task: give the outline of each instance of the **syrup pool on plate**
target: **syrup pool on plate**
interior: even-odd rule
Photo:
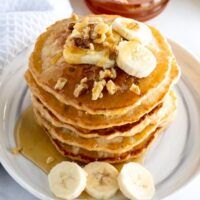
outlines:
[[[21,150],[20,152],[28,159],[30,160],[45,172],[48,173],[52,167],[61,162],[65,160],[69,160],[61,155],[56,149],[53,145],[45,132],[37,123],[34,117],[32,106],[29,106],[29,107],[25,109],[21,115],[16,125],[15,132],[16,142],[17,148],[18,146]],[[122,164],[116,164],[115,167],[120,170],[124,163],[120,163]],[[135,162],[142,162],[143,158],[140,158],[136,160],[132,160]]]

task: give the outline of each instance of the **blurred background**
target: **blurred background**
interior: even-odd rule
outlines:
[[[37,36],[49,25],[57,20],[70,16],[72,12],[74,12],[80,15],[85,15],[93,12],[98,13],[110,13],[119,14],[145,21],[147,23],[155,26],[163,32],[163,34],[179,43],[187,49],[194,53],[200,60],[200,0],[116,0],[36,0],[0,0],[0,77],[9,62],[21,52],[24,48],[33,44]],[[0,200],[11,200],[18,199],[35,200],[37,199],[21,188],[5,171],[0,164]],[[190,199],[195,200],[200,198],[199,189],[200,181],[200,177],[198,177],[184,189],[171,197],[167,198],[168,200],[183,199],[181,200]]]

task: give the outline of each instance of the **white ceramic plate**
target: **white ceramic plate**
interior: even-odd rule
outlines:
[[[187,183],[199,172],[200,160],[200,120],[200,62],[186,50],[179,45],[172,41],[170,41],[175,55],[182,70],[182,75],[175,89],[178,95],[178,110],[176,118],[172,125],[167,130],[154,144],[150,151],[149,151],[145,161],[145,166],[150,170],[154,177],[156,185],[156,192],[155,199],[161,199],[171,194],[181,188]],[[23,77],[23,73],[27,67],[27,61],[29,56],[30,48],[28,48],[21,53],[9,66],[0,84],[0,161],[9,174],[23,187],[37,197],[41,199],[55,199],[49,189],[47,178],[46,174],[27,159],[20,155],[17,156],[12,154],[9,149],[15,146],[14,135],[14,128],[17,120],[20,114],[30,103],[29,93]]]

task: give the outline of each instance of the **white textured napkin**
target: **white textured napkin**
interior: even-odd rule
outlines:
[[[22,50],[29,45],[34,42],[35,38],[49,25],[55,21],[62,18],[69,16],[71,14],[72,10],[71,6],[68,0],[0,0],[0,75],[2,72],[4,67]]]

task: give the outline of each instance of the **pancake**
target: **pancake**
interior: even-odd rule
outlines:
[[[176,101],[174,94],[171,94],[167,100],[167,104],[169,104],[168,109],[165,109],[165,111],[162,118],[158,119],[157,123],[148,125],[145,129],[133,136],[125,137],[120,136],[109,140],[108,139],[96,138],[85,138],[81,137],[73,132],[72,132],[67,129],[54,127],[52,124],[45,119],[41,117],[41,116],[38,111],[34,109],[35,114],[37,120],[41,126],[48,130],[49,133],[52,137],[53,138],[58,140],[63,143],[77,147],[80,147],[88,150],[109,152],[110,153],[121,154],[128,151],[133,148],[144,140],[153,132],[163,123],[169,120],[165,120],[172,116],[176,109],[175,101]]]
[[[83,128],[91,130],[96,129],[108,128],[110,127],[123,125],[128,123],[132,123],[137,121],[145,114],[149,112],[159,104],[163,99],[173,84],[174,81],[178,78],[179,74],[179,69],[174,59],[170,75],[167,79],[165,84],[160,86],[160,88],[155,90],[154,92],[150,93],[146,97],[138,106],[133,109],[122,115],[107,116],[101,115],[91,115],[83,111],[78,110],[71,106],[68,106],[58,101],[55,97],[38,86],[32,77],[29,71],[26,72],[25,77],[30,89],[34,96],[35,96],[41,101],[43,105],[51,111],[61,122],[69,124]]]
[[[49,121],[56,127],[64,128],[68,129],[78,135],[85,138],[90,138],[99,137],[107,139],[111,139],[120,135],[121,136],[132,136],[141,131],[148,125],[151,123],[153,123],[153,119],[157,118],[158,120],[158,115],[161,115],[162,111],[161,108],[163,107],[163,103],[160,104],[154,109],[149,113],[144,115],[141,119],[136,122],[127,124],[121,126],[117,126],[109,128],[93,130],[84,129],[70,125],[70,124],[63,123],[56,118],[36,97],[32,96],[32,100],[34,107],[39,113],[41,116]]]
[[[101,152],[89,151],[79,148],[75,148],[72,146],[64,144],[55,139],[54,139],[49,135],[47,129],[46,132],[49,137],[51,141],[59,152],[65,157],[69,158],[75,161],[79,161],[85,163],[93,162],[96,161],[100,161],[112,163],[121,163],[130,160],[138,158],[144,155],[149,148],[153,142],[158,136],[159,133],[163,132],[166,128],[168,126],[163,126],[165,127],[159,127],[156,131],[151,134],[151,136],[142,143],[137,146],[129,152],[119,155],[110,154]],[[166,125],[167,121],[165,124]]]
[[[102,15],[72,18],[59,21],[48,28],[37,40],[29,61],[29,66],[25,74],[26,81],[30,90],[34,113],[37,123],[42,127],[57,150],[65,157],[85,163],[96,161],[103,161],[111,163],[121,163],[132,159],[136,159],[145,153],[160,132],[166,128],[175,116],[176,108],[176,95],[171,89],[179,77],[180,71],[168,42],[157,29],[132,21],[127,24],[122,18],[122,33],[116,28],[112,21],[120,16]]]
[[[33,96],[32,95],[32,100],[34,107],[41,116],[48,121],[55,127],[64,128],[72,132],[76,135],[78,135],[85,138],[89,138],[100,137],[103,139],[112,139],[119,136],[123,137],[126,136],[126,137],[135,135],[137,133],[142,131],[148,125],[157,123],[170,109],[175,109],[175,97],[173,93],[171,92],[166,98],[163,103],[159,105],[149,113],[145,115],[138,121],[134,123],[126,124],[122,126],[114,127],[106,129],[93,130],[81,129],[76,127],[70,126],[72,125],[62,123],[46,108]]]
[[[86,77],[93,83],[99,73],[100,68],[92,65],[73,65],[67,64],[64,60],[62,53],[66,39],[68,38],[69,34],[66,30],[68,26],[68,24],[72,22],[72,19],[66,19],[58,22],[53,25],[44,33],[39,37],[35,45],[35,48],[30,58],[29,69],[38,85],[48,92],[55,96],[58,100],[67,105],[72,106],[79,110],[84,110],[91,114],[109,114],[111,115],[123,113],[139,104],[142,99],[162,82],[169,73],[173,56],[170,48],[165,38],[154,28],[150,27],[155,40],[156,48],[153,44],[150,47],[157,60],[157,65],[154,71],[147,77],[135,80],[136,78],[127,74],[118,68],[117,69],[117,77],[114,82],[121,88],[114,95],[110,95],[104,91],[103,98],[95,101],[91,101],[91,93],[87,93],[77,98],[73,94],[75,87],[80,81],[82,78]],[[67,77],[68,82],[62,91],[55,90],[54,87],[59,77]],[[138,96],[129,90],[132,83],[135,83],[136,80],[141,91],[141,95]],[[118,16],[102,15],[102,19],[109,23],[110,23]]]

